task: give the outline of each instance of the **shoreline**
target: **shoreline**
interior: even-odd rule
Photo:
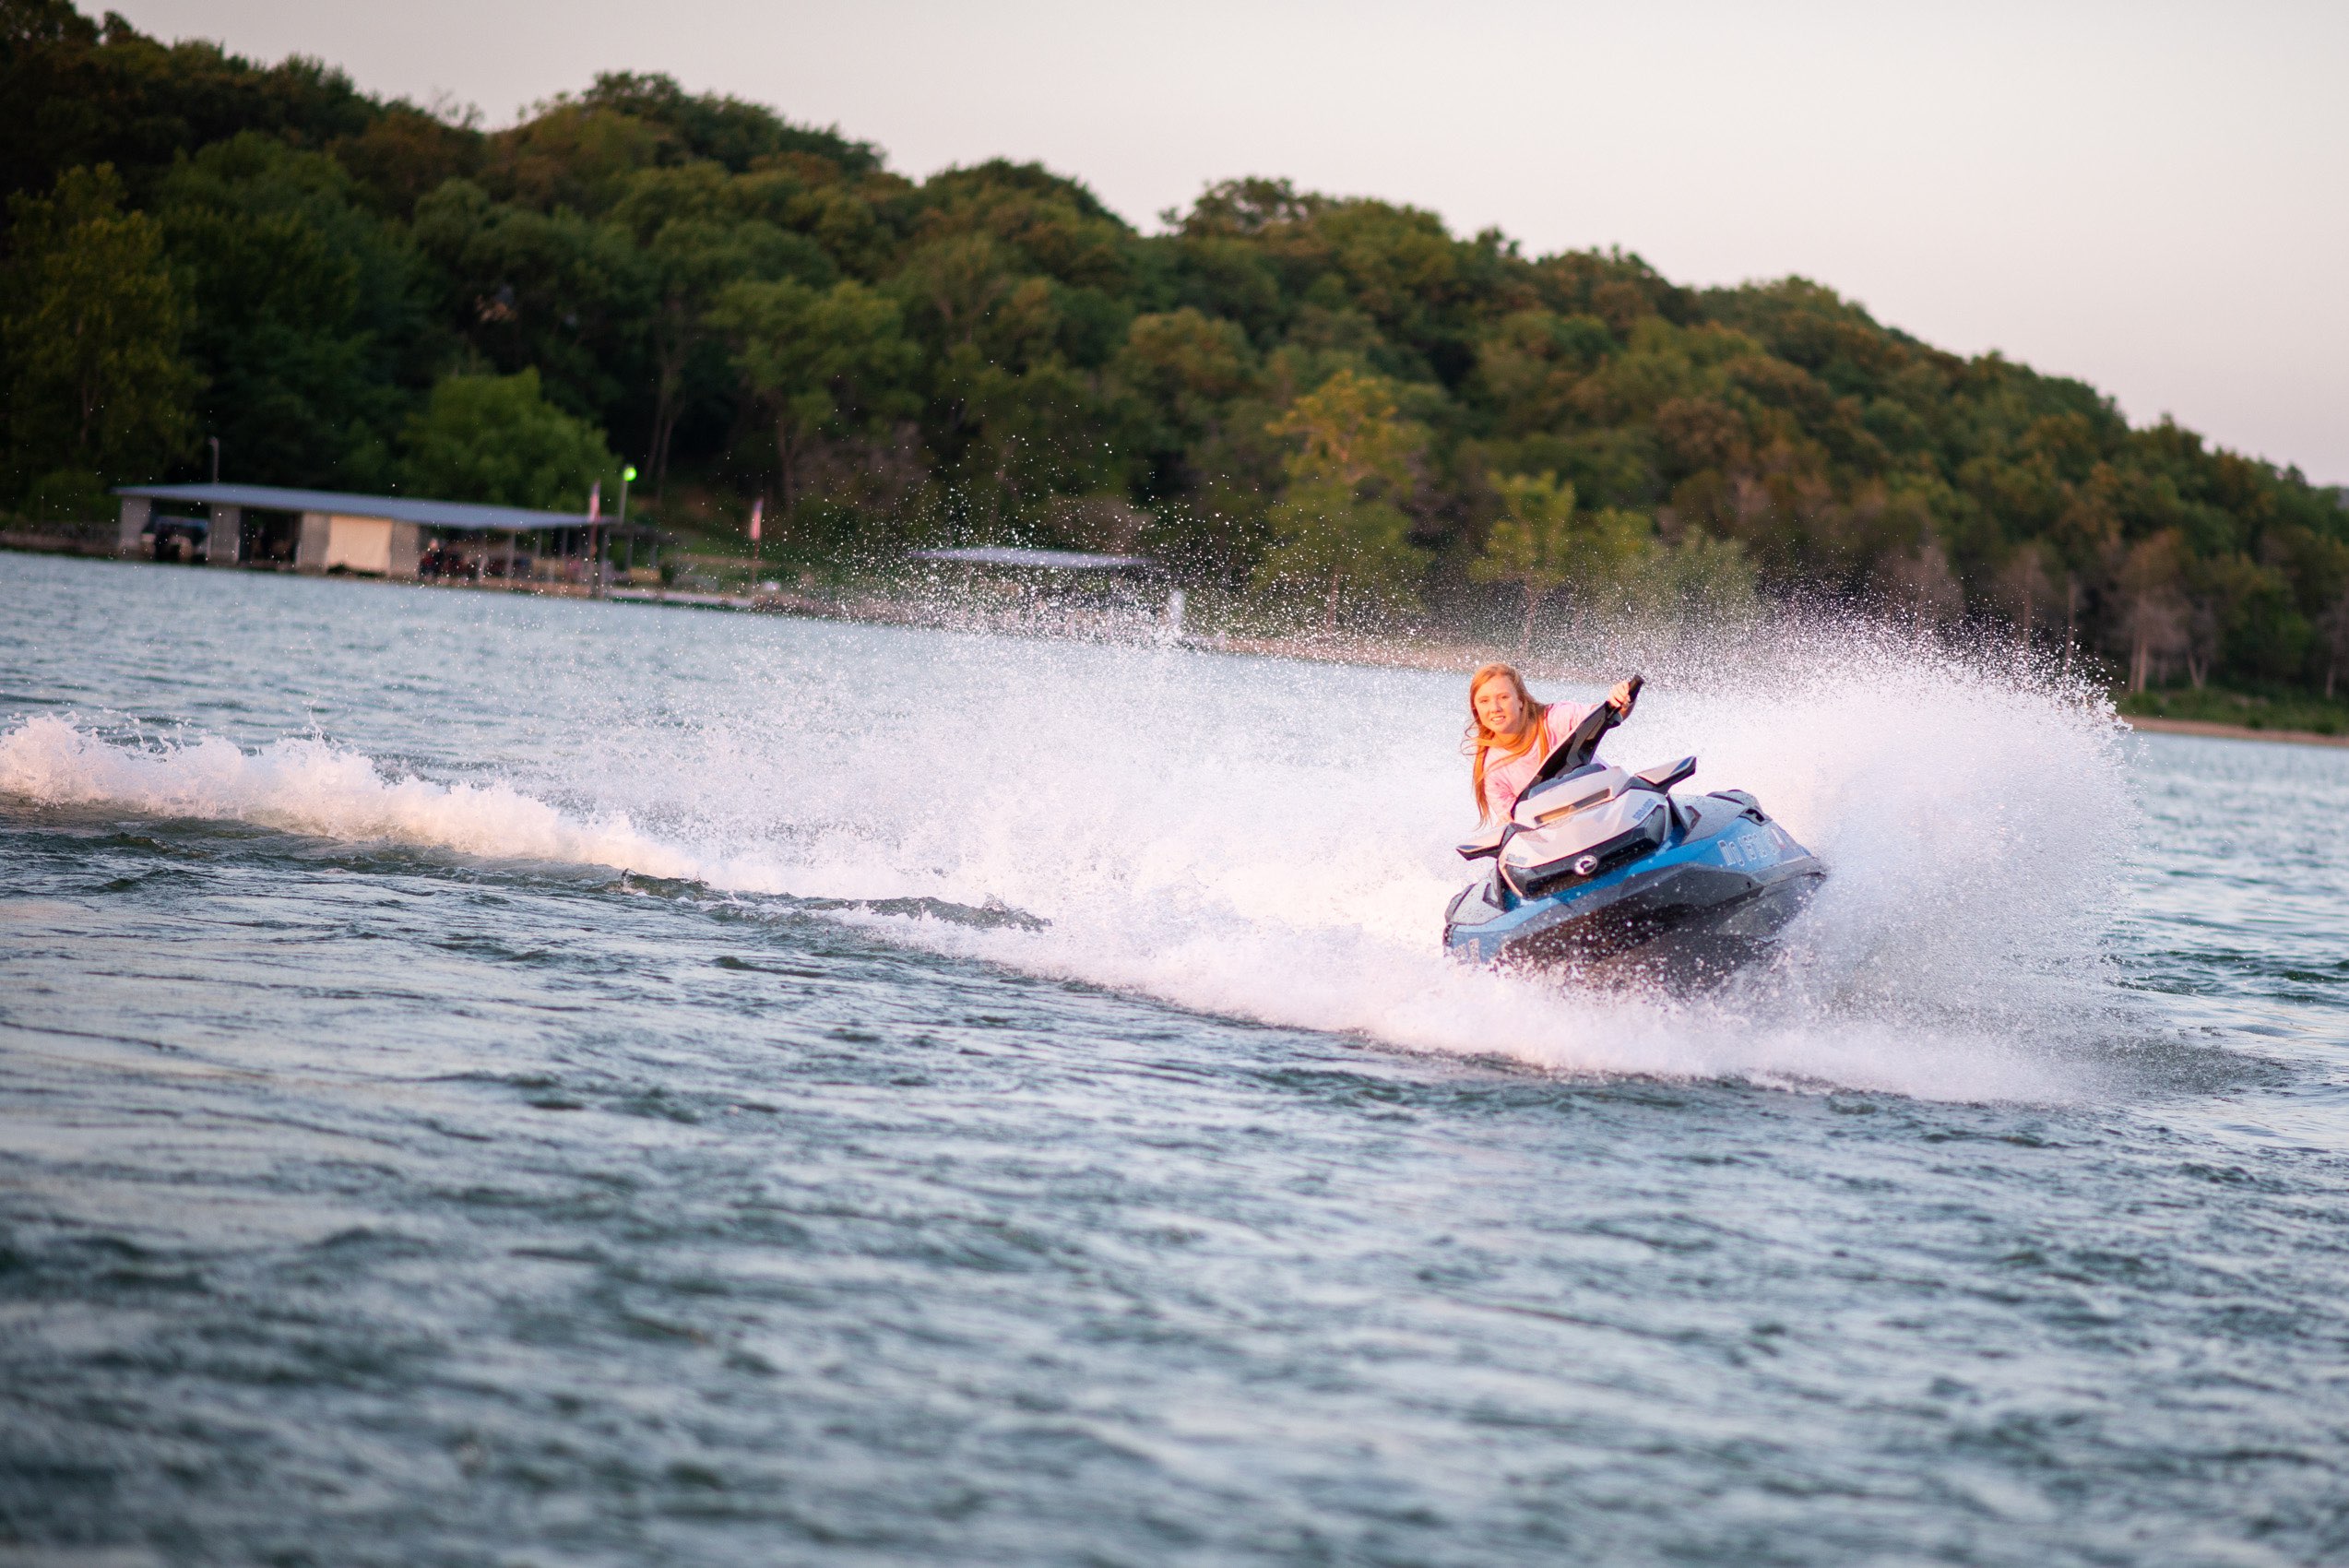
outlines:
[[[2211,738],[2269,742],[2332,747],[2349,747],[2349,736],[2329,735],[2308,731],[2262,728],[2207,721],[2122,715],[2120,720],[2133,730]]]
[[[1178,632],[1169,634],[1146,615],[1063,609],[1045,617],[1014,606],[996,609],[950,608],[872,593],[853,599],[824,599],[799,592],[728,593],[639,588],[609,588],[603,596],[608,601],[771,615],[861,624],[904,626],[977,634],[1185,647],[1195,651],[1363,667],[1465,673],[1498,657],[1516,660],[1536,679],[1605,683],[1590,672],[1557,664],[1539,654],[1527,659],[1475,645],[1363,640],[1341,634],[1334,636]],[[562,585],[556,591],[582,596],[575,585]],[[480,585],[458,583],[446,586],[466,588]]]
[[[731,593],[631,586],[608,588],[601,597],[612,602],[788,616],[811,620],[1034,636],[1067,636],[1071,628],[1063,619],[1048,627],[1021,613],[973,616],[878,596],[830,600],[795,591]],[[1465,672],[1490,658],[1513,656],[1464,644],[1425,645],[1359,640],[1342,635],[1332,638],[1216,634],[1179,634],[1171,643],[1203,651],[1335,664]],[[2349,749],[2349,736],[2210,721],[2118,714],[2119,721],[2134,731]],[[584,585],[559,581],[498,582],[417,582],[404,586],[583,599],[591,597]],[[37,544],[21,535],[0,539],[0,548],[37,553],[113,558],[111,552],[56,547],[62,540],[43,539]],[[1600,679],[1592,672],[1558,666],[1537,655],[1520,661],[1533,678],[1590,683]],[[1129,623],[1101,640],[1137,641]]]
[[[1518,663],[1531,679],[1605,685],[1602,674],[1553,662],[1537,654],[1528,657],[1467,644],[1360,641],[1344,636],[1284,637],[1265,635],[1184,634],[1175,643],[1199,651],[1371,668],[1404,669],[1463,674],[1495,658]],[[746,597],[662,595],[639,590],[624,595],[640,602],[666,602],[817,619],[1048,637],[1067,635],[1064,628],[1021,624],[1015,615],[993,624],[955,613],[941,614],[881,598],[859,603],[817,600],[789,594]],[[2118,720],[2132,730],[2209,738],[2349,748],[2349,737],[2308,731],[2118,714]]]
[[[1466,644],[1430,644],[1359,641],[1345,636],[1286,637],[1261,635],[1181,634],[1172,644],[1204,651],[1371,668],[1406,669],[1463,674],[1497,657],[1519,663],[1530,678],[1603,684],[1605,678],[1591,671],[1561,666],[1539,656],[1524,657]],[[790,593],[749,595],[690,594],[638,588],[610,591],[610,599],[875,624],[920,625],[940,629],[1037,636],[1066,636],[1065,624],[1049,627],[1024,622],[1018,615],[970,618],[967,612],[946,614],[880,597],[859,601],[823,600]],[[2133,730],[2210,738],[2349,748],[2349,737],[2315,731],[2119,714],[2119,721]]]

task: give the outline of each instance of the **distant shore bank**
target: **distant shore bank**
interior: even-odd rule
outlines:
[[[2126,716],[2123,720],[2132,729],[2153,732],[2182,734],[2216,738],[2274,742],[2335,747],[2349,747],[2349,736],[2327,735],[2309,731],[2272,729],[2196,720]]]
[[[1105,641],[1147,640],[1133,616],[1103,617],[1098,627],[1072,626],[1064,612],[1044,619],[1024,612],[979,613],[870,594],[833,599],[796,591],[715,592],[616,586],[604,594],[611,601],[793,616],[801,618],[1012,635],[1097,636]],[[1520,659],[1508,649],[1461,643],[1425,643],[1351,636],[1184,634],[1167,641],[1200,650],[1315,662],[1465,673],[1489,659],[1512,659],[1536,679],[1604,684],[1602,673],[1558,664],[1539,656]],[[2349,748],[2349,736],[2305,730],[2123,714],[2122,722],[2144,732]],[[587,598],[585,585],[559,582],[447,582],[411,585],[564,598]],[[109,554],[69,536],[0,532],[0,548],[38,553]]]

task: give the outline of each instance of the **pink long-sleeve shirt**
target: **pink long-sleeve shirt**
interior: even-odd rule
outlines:
[[[1483,790],[1489,821],[1505,821],[1518,798],[1548,756],[1579,724],[1602,704],[1552,703],[1542,721],[1542,742],[1513,757],[1504,758],[1496,753],[1488,752]]]

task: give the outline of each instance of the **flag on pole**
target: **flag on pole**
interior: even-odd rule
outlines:
[[[591,523],[599,519],[599,501],[600,486],[599,481],[592,483],[588,499],[587,511],[588,519]]]
[[[760,541],[762,533],[763,496],[754,499],[749,525],[749,540],[754,544]]]

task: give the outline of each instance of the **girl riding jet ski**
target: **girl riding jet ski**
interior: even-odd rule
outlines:
[[[1742,790],[1679,797],[1671,790],[1696,772],[1694,756],[1636,774],[1595,759],[1599,740],[1630,713],[1643,682],[1634,675],[1595,707],[1573,710],[1571,730],[1532,703],[1515,670],[1489,665],[1471,682],[1476,790],[1491,825],[1459,853],[1491,862],[1482,879],[1456,895],[1446,912],[1445,949],[1471,962],[1613,974],[1628,971],[1678,982],[1714,978],[1763,954],[1779,930],[1800,910],[1825,874],[1825,867]],[[1562,730],[1536,766],[1525,765],[1536,738],[1547,742]],[[1515,702],[1494,701],[1494,686],[1501,686]]]

